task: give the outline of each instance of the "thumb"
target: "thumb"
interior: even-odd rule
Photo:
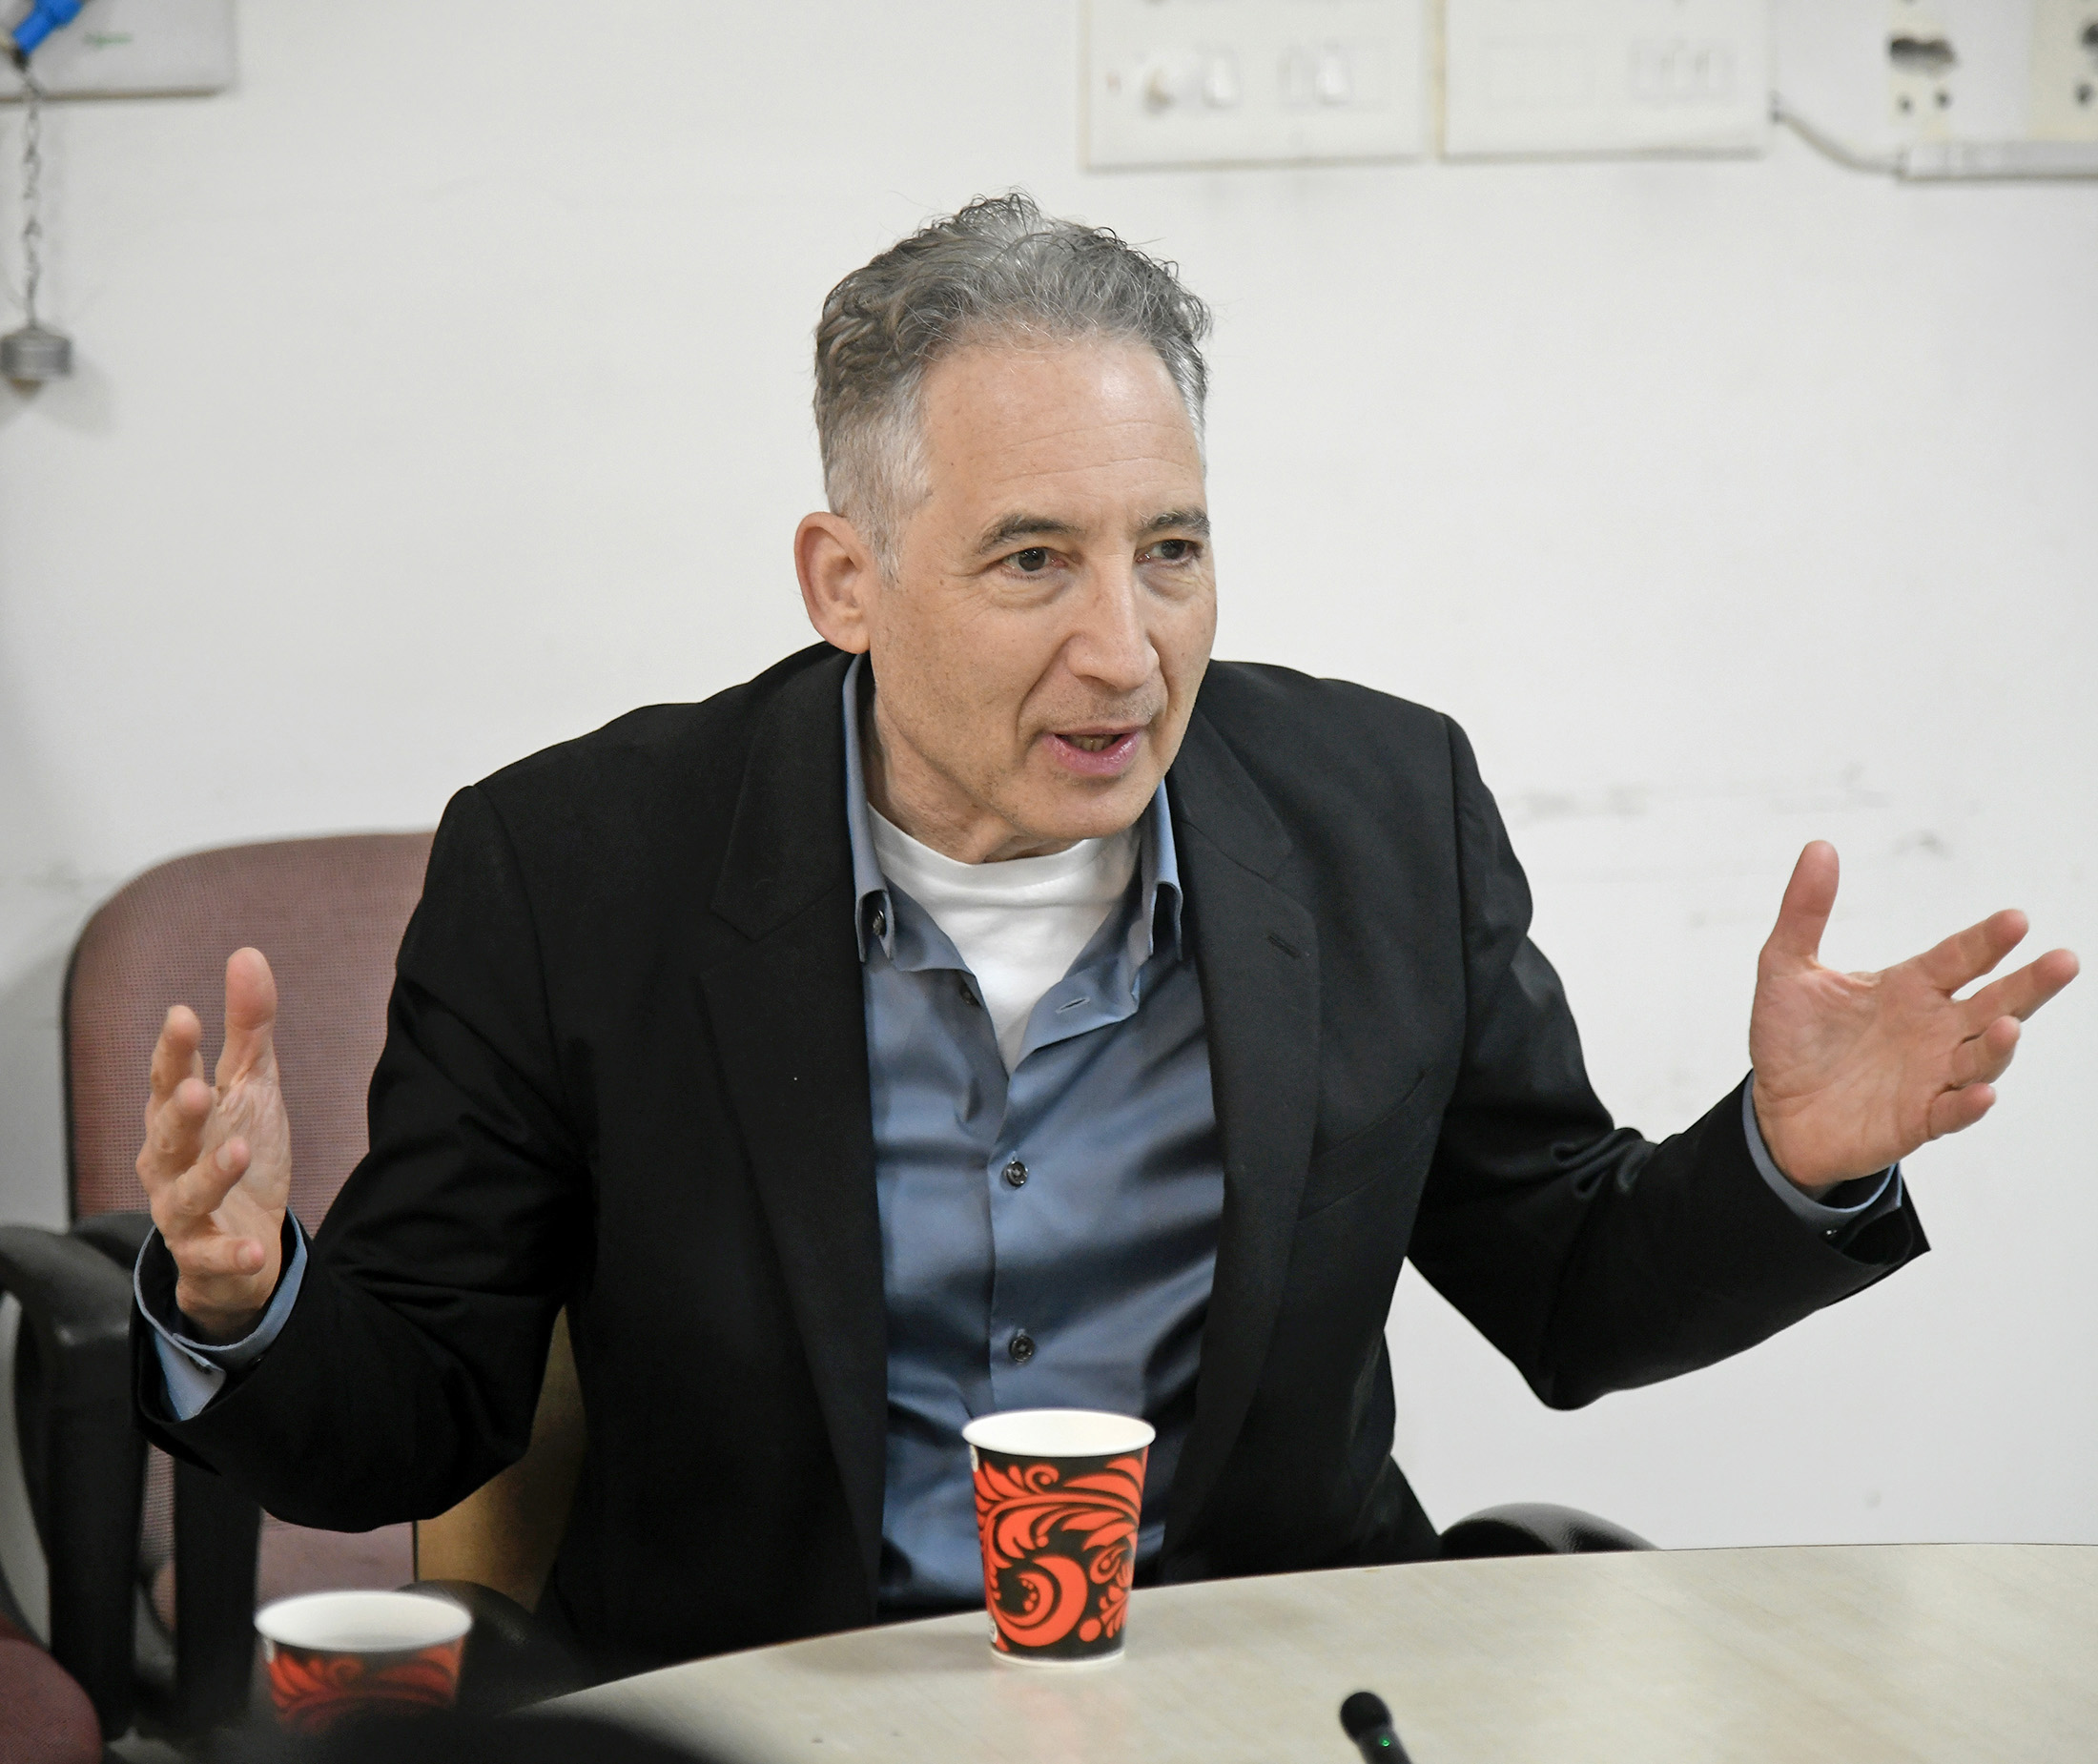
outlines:
[[[1817,962],[1820,941],[1837,897],[1840,866],[1836,849],[1826,840],[1816,840],[1804,847],[1785,890],[1775,927],[1765,946],[1765,954],[1792,965]]]
[[[265,957],[251,946],[236,951],[227,962],[225,991],[225,1037],[215,1078],[220,1088],[268,1063],[273,1054],[273,1032],[278,1001],[275,979]]]

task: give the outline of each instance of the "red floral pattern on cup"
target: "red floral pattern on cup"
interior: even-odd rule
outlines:
[[[281,1723],[292,1731],[310,1734],[322,1733],[352,1714],[393,1713],[447,1707],[455,1698],[464,1645],[463,1638],[414,1651],[378,1653],[299,1649],[273,1641],[264,1642],[269,1686]]]
[[[1132,1581],[1147,1450],[1096,1460],[1042,1462],[976,1447],[975,1495],[995,1648],[1011,1654],[1066,1658],[1111,1654],[1119,1650]]]

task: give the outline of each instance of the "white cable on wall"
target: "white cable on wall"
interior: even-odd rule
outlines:
[[[1863,152],[1827,132],[1796,112],[1779,93],[1772,95],[1772,120],[1791,130],[1822,155],[1846,169],[1917,181],[2098,177],[2098,143],[2025,140],[1987,142],[1917,142],[1887,153]]]

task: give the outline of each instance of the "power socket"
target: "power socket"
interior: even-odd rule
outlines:
[[[2098,0],[2034,0],[2030,133],[2035,139],[2062,141],[2098,141]]]
[[[1905,142],[1949,140],[1954,133],[1955,74],[1963,59],[1942,5],[1933,0],[1890,0],[1887,41],[1890,119],[1898,137]]]

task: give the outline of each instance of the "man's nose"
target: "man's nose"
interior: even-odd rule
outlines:
[[[1156,652],[1143,621],[1139,586],[1133,568],[1125,566],[1119,570],[1103,570],[1097,576],[1081,606],[1079,621],[1065,646],[1065,662],[1074,673],[1114,692],[1132,693],[1149,683],[1157,669]]]

